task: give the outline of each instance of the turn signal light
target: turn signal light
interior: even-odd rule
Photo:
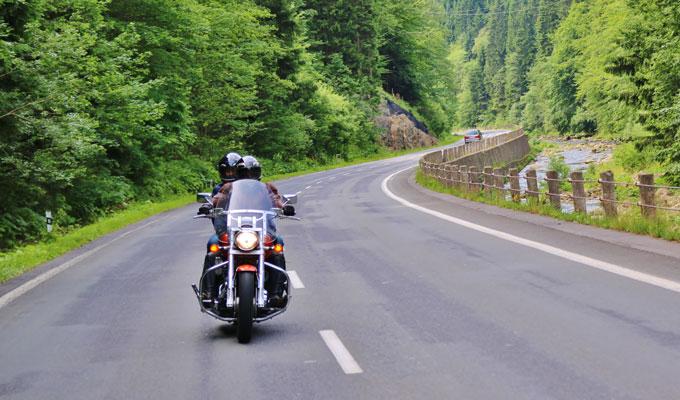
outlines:
[[[211,244],[209,248],[209,250],[211,253],[215,253],[219,251],[219,246],[216,244]]]
[[[273,250],[277,253],[282,253],[284,249],[283,245],[277,243],[276,245],[275,243]]]

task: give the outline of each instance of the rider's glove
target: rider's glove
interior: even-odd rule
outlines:
[[[295,214],[295,208],[291,205],[285,205],[283,208],[283,215],[286,216],[294,216]]]
[[[210,214],[213,208],[212,204],[208,203],[204,203],[206,204],[201,205],[197,213],[199,215],[206,215]]]

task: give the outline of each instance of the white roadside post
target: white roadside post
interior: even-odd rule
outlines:
[[[52,212],[48,210],[48,211],[45,212],[46,222],[47,228],[47,232],[50,233],[52,232],[52,225],[53,223]]]

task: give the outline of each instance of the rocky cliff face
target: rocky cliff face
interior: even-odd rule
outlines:
[[[427,127],[410,113],[391,101],[387,100],[381,107],[382,113],[376,120],[376,124],[384,130],[381,136],[381,143],[386,146],[394,150],[408,149],[436,145],[437,139],[427,133]]]

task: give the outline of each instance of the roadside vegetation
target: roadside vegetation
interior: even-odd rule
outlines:
[[[179,0],[125,0],[110,2],[91,0],[1,1],[0,7],[0,251],[46,239],[44,211],[51,210],[58,229],[83,226],[137,202],[160,201],[197,190],[216,177],[213,163],[228,150],[258,156],[267,175],[294,173],[384,155],[374,121],[382,99],[393,94],[406,107],[417,113],[435,136],[447,135],[452,124],[450,87],[452,83],[443,5],[438,1],[376,0],[350,3],[318,0]]]

